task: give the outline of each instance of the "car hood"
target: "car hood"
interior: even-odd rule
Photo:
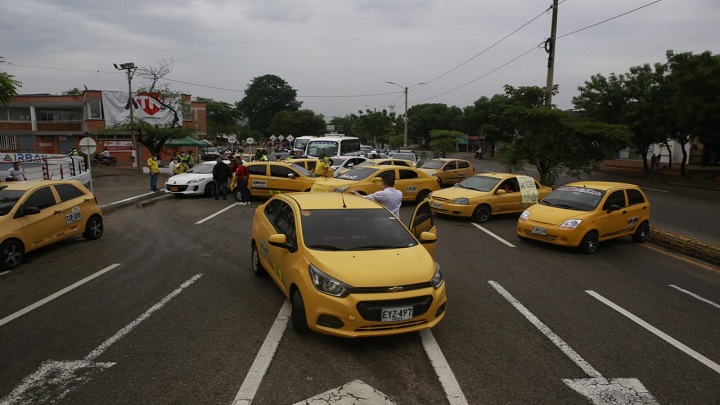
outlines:
[[[346,187],[350,186],[356,182],[349,180],[340,179],[334,178],[316,178],[311,191],[312,192],[327,192],[337,187]]]
[[[430,281],[434,275],[436,267],[433,259],[424,247],[420,245],[406,248],[364,251],[346,251],[334,252],[311,250],[311,263],[328,275],[354,287],[387,287],[407,285],[426,282]]]
[[[184,184],[190,181],[195,180],[201,179],[212,178],[212,174],[205,174],[187,173],[183,173],[171,177],[167,180],[167,184]]]
[[[484,197],[491,196],[493,192],[486,192],[480,191],[459,187],[451,187],[449,188],[443,189],[433,192],[432,196],[435,197],[447,199],[450,201],[460,198],[469,198]]]
[[[534,222],[549,225],[559,225],[569,219],[584,219],[594,213],[592,212],[584,211],[560,208],[539,204],[535,204],[528,209],[530,212],[528,219]]]

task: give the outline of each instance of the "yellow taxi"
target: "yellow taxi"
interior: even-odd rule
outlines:
[[[413,162],[403,159],[381,158],[376,159],[367,159],[366,161],[359,163],[355,165],[351,168],[347,168],[339,169],[336,173],[335,178],[349,171],[360,167],[375,166],[381,166],[390,165],[410,167],[414,167]]]
[[[390,335],[413,332],[434,327],[444,318],[447,304],[446,287],[440,267],[432,257],[437,239],[433,218],[426,201],[418,205],[408,228],[380,204],[362,197],[345,194],[289,193],[274,196],[256,209],[253,220],[251,250],[253,272],[257,275],[269,274],[292,305],[291,320],[296,333],[311,331],[347,338]]]
[[[90,240],[99,239],[103,233],[103,216],[95,198],[80,182],[69,180],[47,180],[41,181],[6,182],[0,184],[0,269],[9,270],[19,266],[27,253],[56,242],[81,235]]]
[[[531,177],[512,173],[485,173],[469,177],[452,187],[433,192],[430,197],[430,204],[433,212],[439,214],[469,218],[475,222],[482,223],[487,221],[491,215],[499,214],[518,213],[553,192],[550,187],[543,186]]]
[[[353,190],[363,195],[369,195],[382,189],[380,175],[386,172],[392,172],[395,177],[395,188],[403,193],[403,201],[410,201],[421,202],[432,192],[440,188],[435,178],[413,167],[399,166],[366,166],[353,168],[335,178],[317,179],[310,192],[342,192]]]
[[[300,166],[283,162],[259,161],[245,163],[249,173],[248,187],[251,197],[269,197],[276,194],[291,192],[297,192],[310,191],[316,179],[312,173]],[[238,201],[242,201],[242,197],[237,187],[232,192],[235,197]]]
[[[517,226],[517,234],[522,239],[531,239],[568,247],[576,247],[585,254],[592,254],[597,250],[599,242],[626,236],[632,236],[633,241],[641,243],[647,240],[649,236],[650,204],[646,196],[639,186],[625,183],[591,181],[571,183],[557,188],[539,203],[528,208],[520,216]]]
[[[318,161],[318,158],[290,158],[285,160],[285,162],[291,164],[295,164],[304,168],[308,171],[312,173]]]
[[[423,171],[432,176],[436,177],[441,187],[446,186],[453,185],[471,176],[475,175],[475,169],[469,161],[460,159],[450,158],[441,158],[424,161],[418,167],[419,170]]]

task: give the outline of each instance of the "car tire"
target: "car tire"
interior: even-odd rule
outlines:
[[[212,197],[214,194],[215,188],[216,186],[214,182],[209,182],[205,187],[204,192],[204,196],[208,197]]]
[[[93,167],[97,167],[99,163],[97,159],[92,159],[91,162],[91,166]]]
[[[253,272],[257,277],[261,277],[265,274],[265,270],[261,263],[260,263],[258,250],[255,241],[253,241],[251,246],[252,246],[251,264]]]
[[[423,190],[419,192],[415,201],[417,205],[423,201],[427,198],[430,193],[430,191],[428,190]]]
[[[11,270],[19,266],[22,262],[24,258],[24,246],[19,240],[7,240],[0,245],[0,269],[5,270]]]
[[[633,241],[638,243],[642,243],[648,240],[650,234],[650,230],[649,223],[646,221],[639,225],[635,232],[632,236]]]
[[[474,210],[471,218],[473,222],[482,223],[486,222],[490,218],[491,214],[491,207],[486,204],[480,204]]]
[[[97,240],[102,236],[104,229],[103,221],[101,217],[96,215],[92,215],[88,220],[86,224],[85,230],[82,235],[85,239],[90,240]]]
[[[583,238],[580,243],[578,247],[580,251],[584,254],[588,255],[592,254],[597,250],[599,243],[598,231],[589,231]]]
[[[295,332],[299,334],[304,334],[308,332],[309,328],[307,322],[306,314],[304,306],[304,301],[299,290],[295,290],[292,294],[291,299],[292,308],[291,313],[291,319]]]

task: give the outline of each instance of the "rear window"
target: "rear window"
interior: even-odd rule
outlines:
[[[628,202],[630,206],[631,205],[641,204],[645,202],[645,199],[643,195],[639,190],[633,189],[627,189]]]
[[[71,200],[86,195],[83,191],[71,184],[57,184],[55,186],[56,190],[59,195],[62,202],[70,201]]]
[[[266,166],[268,165],[263,164],[260,164],[256,165],[248,165],[248,170],[250,175],[266,175]]]

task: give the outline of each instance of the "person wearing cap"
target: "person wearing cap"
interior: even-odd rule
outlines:
[[[157,185],[157,181],[159,173],[159,165],[157,156],[152,156],[154,157],[149,158],[147,162],[148,167],[150,176],[150,187],[152,192],[158,192]]]

